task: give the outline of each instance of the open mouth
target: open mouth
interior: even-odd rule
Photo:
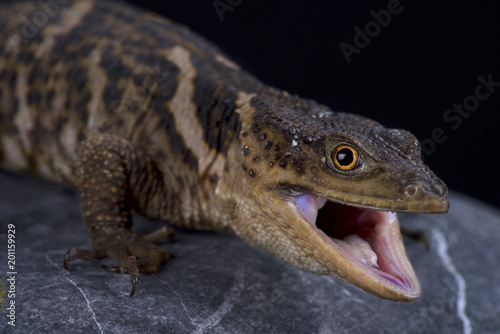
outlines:
[[[313,194],[304,194],[292,198],[293,202],[303,217],[320,237],[325,242],[338,254],[348,262],[355,266],[363,275],[369,277],[389,290],[394,291],[411,299],[417,298],[420,293],[420,287],[406,254],[401,238],[397,216],[394,212],[376,210],[356,207],[337,203],[328,200],[324,197]]]

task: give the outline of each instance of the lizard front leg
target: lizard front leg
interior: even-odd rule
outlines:
[[[91,240],[92,248],[88,250],[71,247],[64,257],[64,266],[67,270],[70,262],[78,259],[89,260],[110,257],[118,261],[120,267],[106,267],[114,271],[129,273],[132,286],[130,296],[134,294],[140,273],[152,274],[158,270],[160,264],[170,258],[169,251],[155,243],[162,239],[172,239],[173,229],[165,226],[147,235],[141,235],[131,231],[131,213],[132,207],[140,212],[152,215],[158,215],[161,208],[158,204],[165,195],[166,191],[161,172],[157,169],[152,160],[141,150],[125,139],[109,135],[93,135],[82,142],[78,151],[78,160],[75,170],[80,198],[83,218],[87,232]]]

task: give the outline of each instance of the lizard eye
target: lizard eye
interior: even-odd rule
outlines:
[[[352,170],[357,167],[360,161],[358,150],[351,146],[347,145],[340,145],[333,149],[332,155],[332,159],[336,168],[344,171],[348,171]]]

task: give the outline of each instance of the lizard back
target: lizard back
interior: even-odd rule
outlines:
[[[234,112],[237,93],[242,89],[260,90],[260,84],[228,59],[215,47],[187,29],[160,17],[113,2],[103,1],[72,1],[67,4],[45,8],[36,2],[20,2],[0,6],[1,26],[0,39],[7,41],[0,49],[0,167],[32,172],[53,179],[61,179],[72,182],[72,172],[64,166],[71,165],[72,155],[88,130],[116,134],[132,141],[158,159],[165,159],[165,152],[175,152],[169,158],[182,157],[182,161],[177,161],[169,167],[181,170],[206,171],[218,152],[224,153],[240,128],[238,117]],[[167,133],[166,139],[162,137],[156,133]],[[7,16],[13,20],[4,21]]]

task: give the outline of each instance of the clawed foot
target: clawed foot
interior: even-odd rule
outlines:
[[[168,250],[156,244],[158,241],[163,240],[173,241],[174,233],[174,229],[164,226],[146,235],[141,235],[125,229],[118,231],[112,235],[107,234],[104,232],[97,232],[93,235],[92,242],[92,249],[89,250],[72,247],[68,250],[64,257],[64,268],[69,271],[69,263],[78,259],[86,260],[101,259],[109,256],[119,262],[119,266],[102,266],[106,269],[113,272],[128,273],[130,276],[131,287],[130,296],[134,295],[139,279],[139,273],[148,274],[152,274],[158,271],[160,264],[170,258],[170,254]]]

